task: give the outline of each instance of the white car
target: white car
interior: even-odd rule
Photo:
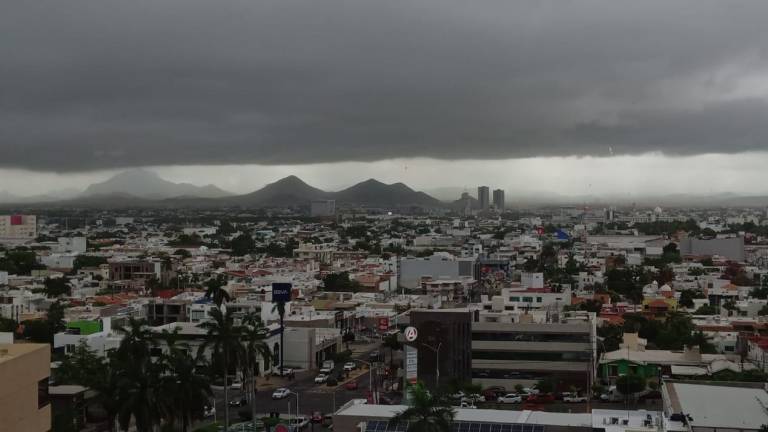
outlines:
[[[509,394],[507,394],[503,396],[498,397],[497,400],[498,403],[522,403],[523,400],[521,396],[517,394],[513,393]]]
[[[582,403],[587,402],[587,397],[583,396],[579,396],[574,394],[567,396],[563,397],[563,402],[568,403]]]
[[[348,362],[344,364],[343,369],[345,371],[352,371],[356,369],[356,364],[353,362]]]
[[[231,383],[230,388],[238,390],[242,388],[242,382],[239,381],[235,381]]]
[[[328,381],[329,377],[329,375],[322,373],[321,372],[314,380],[314,382],[320,384],[325,383]]]
[[[272,394],[272,399],[282,399],[290,395],[290,390],[287,388],[277,388]]]
[[[540,392],[540,390],[535,388],[529,388],[527,387],[523,389],[523,392],[528,395],[538,395]]]
[[[477,407],[473,404],[465,402],[461,402],[459,407],[461,408],[468,409],[477,409]]]
[[[281,376],[285,377],[289,376],[294,373],[294,370],[290,368],[283,368],[282,373],[281,372],[279,367],[274,369],[273,374],[273,375],[277,376]]]
[[[461,397],[461,402],[466,402],[470,404],[473,404],[479,402],[485,402],[486,398],[482,395],[478,394],[471,394],[462,398]]]

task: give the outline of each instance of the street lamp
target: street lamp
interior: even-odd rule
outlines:
[[[373,391],[373,384],[372,386],[373,380],[372,381],[373,368],[370,362],[358,359],[351,359],[354,361],[359,362],[365,364],[369,367],[369,389],[372,393]]]
[[[439,355],[440,349],[442,345],[441,341],[437,346],[436,348],[432,346],[425,343],[420,344],[431,350],[436,353],[436,377],[435,388],[436,390],[439,386],[440,368]]]

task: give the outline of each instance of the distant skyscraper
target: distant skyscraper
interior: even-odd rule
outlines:
[[[493,191],[493,204],[496,209],[500,211],[504,210],[505,206],[505,194],[504,190],[500,189],[497,189]]]
[[[478,199],[481,210],[488,210],[490,206],[489,187],[485,186],[479,186],[477,190]]]

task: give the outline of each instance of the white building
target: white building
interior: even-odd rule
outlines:
[[[37,220],[35,215],[0,215],[0,244],[20,244],[33,241],[37,236]]]

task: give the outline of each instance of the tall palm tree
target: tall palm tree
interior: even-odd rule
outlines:
[[[390,422],[395,423],[408,422],[407,432],[451,432],[453,429],[453,423],[455,415],[455,410],[445,398],[434,396],[427,391],[420,382],[409,389],[411,400],[410,407],[394,416]]]
[[[162,374],[162,367],[157,363],[152,361],[151,350],[157,343],[145,321],[140,319],[130,318],[127,326],[116,326],[116,330],[124,334],[116,353],[110,360],[110,367],[115,369],[116,394],[118,402],[117,419],[122,429],[127,431],[132,418],[138,431],[142,432],[152,430],[154,426],[160,423],[161,417],[159,406],[159,381]]]
[[[165,372],[161,380],[161,401],[164,415],[168,420],[172,428],[178,423],[182,432],[186,432],[192,422],[192,415],[203,410],[205,404],[213,395],[208,378],[195,372],[196,360],[189,354],[188,350],[184,350],[185,344],[177,344],[178,349],[172,350],[162,356],[162,361]]]
[[[397,339],[398,334],[396,332],[385,337],[382,346],[386,348],[389,348],[390,352],[390,365],[394,365],[394,351],[402,349],[402,343]]]
[[[273,314],[276,310],[279,316],[280,330],[280,356],[279,361],[280,363],[279,368],[281,377],[283,374],[284,363],[283,361],[284,357],[283,353],[284,345],[284,326],[285,306],[285,302],[275,302],[272,309]]]
[[[235,324],[231,308],[224,312],[217,308],[213,308],[210,313],[211,320],[200,323],[198,326],[208,331],[206,340],[200,347],[198,353],[199,358],[207,348],[211,350],[211,358],[221,361],[224,383],[225,425],[225,430],[229,429],[229,404],[228,383],[227,378],[230,365],[238,360],[242,357],[242,346],[240,342],[242,334],[242,327]]]
[[[261,358],[268,360],[272,354],[266,341],[268,335],[268,331],[259,317],[256,313],[249,313],[244,317],[243,322],[245,326],[243,332],[245,343],[244,351],[245,357],[244,364],[250,385],[249,398],[251,405],[252,419],[255,429],[256,415],[255,395],[256,389],[256,379],[259,360]]]

